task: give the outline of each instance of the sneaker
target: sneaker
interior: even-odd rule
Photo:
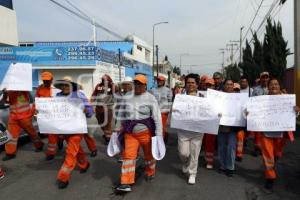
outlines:
[[[236,157],[236,159],[234,159],[238,162],[242,162],[243,158],[241,157]]]
[[[211,164],[207,164],[206,167],[206,169],[213,169],[213,165]]]
[[[225,174],[226,170],[221,168],[219,168],[218,171],[218,173],[223,174]]]
[[[196,183],[196,176],[194,175],[190,175],[188,180],[188,184],[193,185]]]
[[[264,188],[268,190],[272,190],[273,188],[274,183],[274,179],[266,179],[266,181],[264,187]]]
[[[47,155],[45,159],[47,161],[53,160],[55,157],[54,155]]]
[[[132,191],[132,187],[130,185],[122,184],[116,188],[117,191],[126,192],[131,192]]]
[[[235,170],[226,170],[225,172],[226,176],[231,177],[233,177],[234,171]]]
[[[86,173],[88,170],[90,166],[90,163],[88,163],[87,167],[83,169],[80,169],[80,174]]]
[[[152,182],[150,181],[154,180],[155,176],[153,175],[151,176],[145,176],[146,183],[147,182]]]
[[[57,180],[58,189],[64,189],[68,186],[69,182],[68,181],[66,182],[62,182],[64,181]]]
[[[15,158],[17,156],[14,154],[6,154],[5,157],[3,157],[2,161],[7,161]]]
[[[95,150],[91,152],[90,157],[96,157],[97,155],[97,150]]]
[[[0,168],[0,180],[4,178],[5,176],[4,172],[2,168]]]

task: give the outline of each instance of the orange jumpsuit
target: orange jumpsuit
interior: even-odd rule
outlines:
[[[244,144],[245,136],[245,132],[244,130],[240,130],[239,132],[238,130],[237,137],[237,144],[236,157],[238,158],[242,158],[243,156]]]
[[[56,155],[57,151],[57,149],[58,135],[54,134],[48,134],[48,144],[46,154],[47,156],[54,155],[52,156]],[[40,98],[43,97],[51,97],[53,96],[52,92],[52,88],[44,87],[43,83],[42,85],[41,84],[37,89],[35,98],[36,97]]]
[[[265,178],[268,179],[276,179],[276,175],[275,166],[276,159],[281,158],[283,153],[283,148],[285,144],[286,138],[282,137],[283,138],[274,138],[265,136],[263,133],[260,136],[260,141],[262,154],[264,162],[265,168]],[[289,138],[292,142],[294,139],[293,134],[292,132],[288,132],[287,136],[289,136]],[[284,135],[286,136],[285,132]]]
[[[43,147],[43,142],[42,142],[33,126],[32,121],[33,111],[30,104],[30,93],[27,91],[8,91],[4,98],[8,97],[8,102],[10,105],[10,110],[8,122],[8,130],[11,134],[12,138],[9,142],[5,144],[5,148],[6,154],[11,155],[16,154],[17,149],[17,145],[18,139],[22,128],[29,135],[32,140],[34,144],[35,148],[39,149]]]
[[[87,145],[87,146],[91,153],[92,152],[97,150],[96,143],[96,142],[95,138],[87,134],[84,134],[84,139]]]
[[[204,137],[204,145],[205,159],[207,164],[209,165],[213,165],[214,163],[214,156],[216,149],[216,140],[217,136],[215,135],[209,134],[205,134]]]

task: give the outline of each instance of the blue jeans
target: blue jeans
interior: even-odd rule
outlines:
[[[220,168],[226,170],[234,170],[235,168],[236,149],[237,141],[236,134],[235,132],[225,133],[219,132],[218,135],[218,151],[220,163]]]

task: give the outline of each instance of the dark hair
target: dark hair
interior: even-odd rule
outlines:
[[[187,84],[187,80],[190,78],[195,79],[195,80],[198,86],[199,84],[199,75],[198,74],[190,73],[192,74],[188,74],[185,78],[185,84]]]
[[[240,80],[245,79],[248,81],[247,77],[244,75],[242,76],[241,76]]]
[[[234,81],[232,79],[228,78],[226,79],[225,79],[223,83],[225,84],[223,85],[225,85],[227,81],[232,81],[234,84]]]
[[[222,73],[218,72],[216,72],[213,74],[213,78],[217,77],[215,76],[220,76],[222,79],[223,77]]]
[[[277,78],[271,77],[273,78],[270,78],[268,82],[268,87],[270,85],[271,81],[275,81],[276,80],[279,84],[280,88],[281,86],[279,79]]]

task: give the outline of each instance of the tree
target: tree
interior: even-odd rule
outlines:
[[[243,48],[243,62],[239,64],[240,69],[241,69],[243,74],[248,80],[250,85],[254,85],[255,81],[255,80],[257,77],[258,76],[256,70],[257,65],[255,64],[252,52],[252,49],[247,39],[246,42],[246,46],[244,50]]]
[[[285,41],[282,35],[282,27],[280,23],[272,23],[271,19],[269,18],[267,22],[266,31],[263,44],[264,60],[263,58],[265,69],[265,70],[269,72],[271,76],[277,78],[282,82],[287,65],[287,61],[286,60],[288,55],[290,55],[290,51],[287,47],[287,41]]]
[[[226,67],[225,68],[225,77],[226,79],[230,79],[234,81],[235,82],[239,82],[241,77],[241,72],[239,68],[236,63],[233,65],[229,65]]]
[[[173,69],[173,73],[178,74],[176,75],[181,75],[181,71],[180,68],[175,66]]]

